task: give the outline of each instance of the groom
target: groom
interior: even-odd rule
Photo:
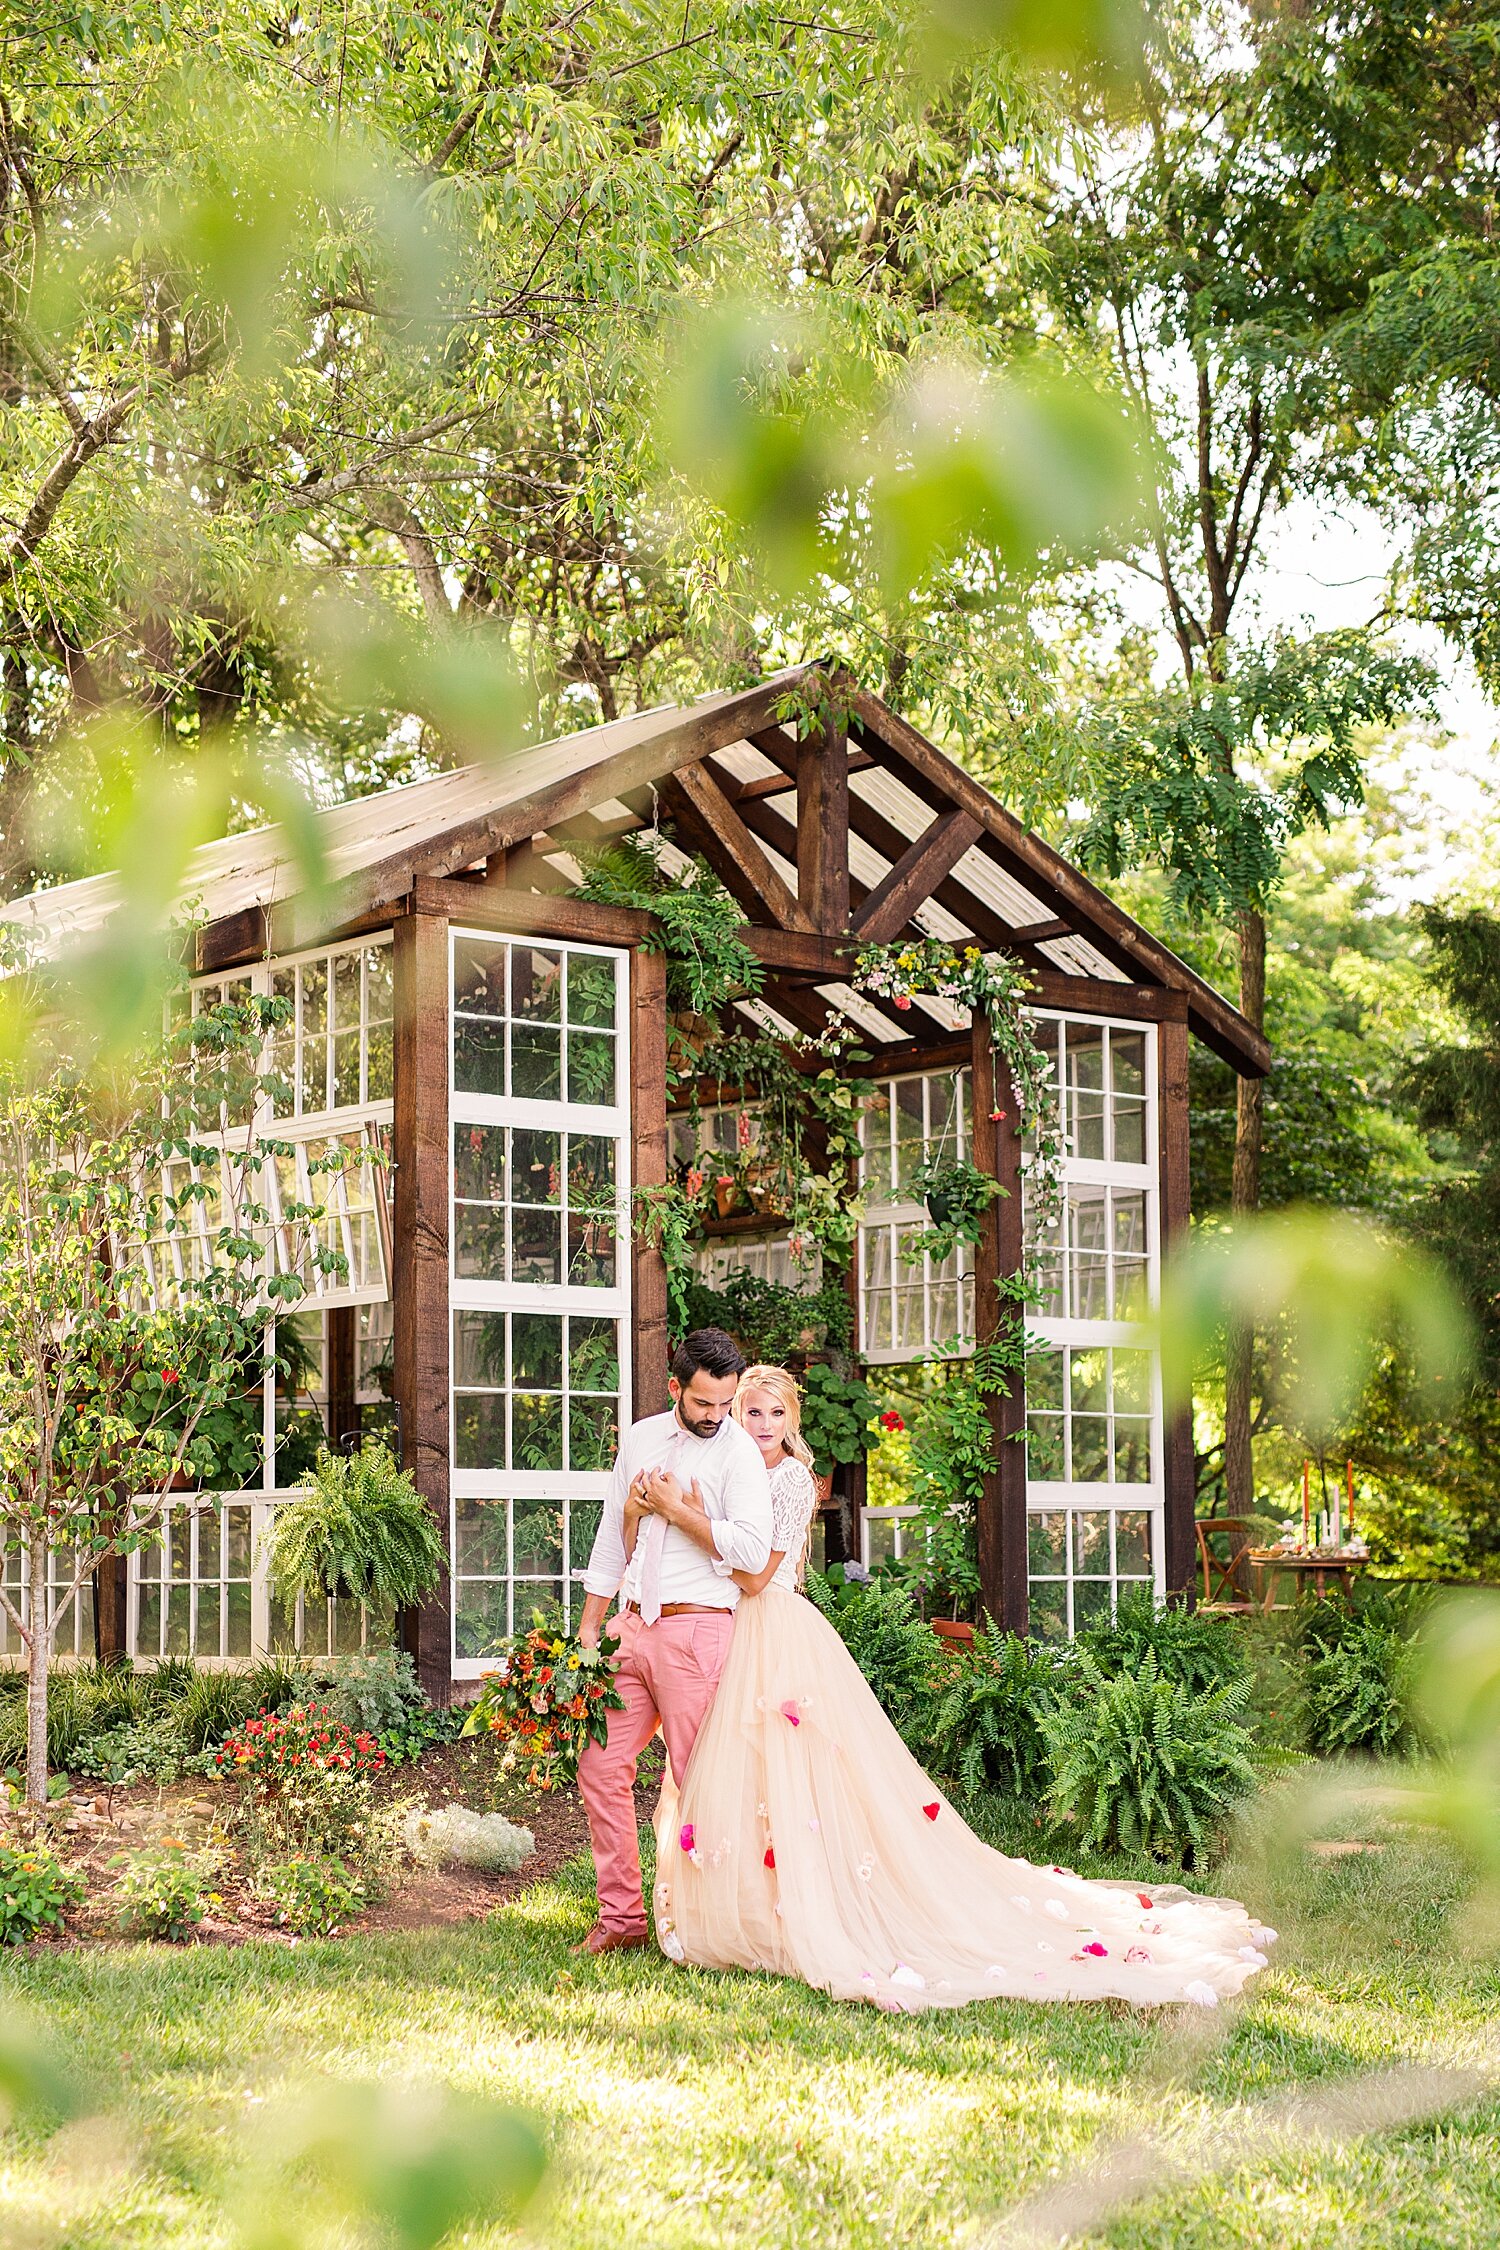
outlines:
[[[633,1424],[620,1447],[587,1571],[580,1638],[597,1646],[609,1606],[618,1593],[619,1661],[615,1679],[625,1707],[609,1713],[607,1741],[588,1745],[578,1770],[597,1870],[599,1920],[577,1950],[598,1954],[648,1943],[633,1789],[639,1754],[660,1725],[674,1773],[680,1782],[727,1656],[739,1592],[730,1572],[763,1570],[769,1557],[772,1525],[769,1481],[757,1446],[728,1412],[746,1362],[731,1337],[709,1327],[688,1334],[672,1360],[670,1411]],[[625,1502],[632,1485],[651,1502],[627,1568],[623,1522]],[[684,1501],[690,1488],[707,1515]]]

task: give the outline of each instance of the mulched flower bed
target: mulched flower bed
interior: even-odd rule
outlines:
[[[87,1895],[63,1934],[35,1941],[48,1947],[127,1943],[114,1927],[116,1872],[107,1865],[113,1856],[170,1835],[190,1844],[203,1837],[230,1808],[233,1793],[214,1779],[193,1779],[165,1786],[142,1784],[123,1790],[79,1782],[63,1813],[56,1840],[63,1855],[86,1874]],[[588,1850],[587,1822],[576,1788],[545,1796],[504,1795],[505,1816],[532,1830],[537,1849],[513,1874],[494,1874],[456,1865],[433,1871],[406,1863],[398,1869],[384,1898],[344,1926],[341,1937],[447,1927],[479,1920]],[[495,1795],[495,1754],[487,1742],[459,1742],[428,1751],[416,1764],[387,1768],[372,1784],[379,1798],[490,1807]],[[224,1906],[199,1926],[196,1943],[238,1944],[253,1940],[284,1944],[303,1943],[277,1924],[274,1907],[242,1886],[228,1870],[218,1885]],[[649,1820],[660,1780],[660,1752],[643,1759],[636,1795],[642,1821]]]

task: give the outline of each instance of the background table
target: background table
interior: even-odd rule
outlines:
[[[1248,1560],[1268,1572],[1266,1597],[1262,1606],[1268,1611],[1273,1607],[1277,1572],[1289,1570],[1311,1579],[1317,1599],[1327,1598],[1331,1583],[1346,1597],[1350,1592],[1353,1574],[1369,1565],[1370,1557],[1338,1551],[1327,1553],[1288,1553],[1279,1549],[1251,1549]]]

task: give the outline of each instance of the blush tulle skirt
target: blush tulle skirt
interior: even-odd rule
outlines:
[[[1186,2002],[1210,2006],[1241,1991],[1275,1937],[1236,1902],[1197,1896],[1171,1884],[1094,1881],[1001,1855],[972,1832],[903,1745],[837,1633],[806,1598],[775,1586],[740,1603],[730,1653],[680,1789],[669,1774],[657,1815],[656,1931],[671,1959],[702,1967],[756,1969],[799,1979],[836,1997],[908,2012],[1006,1996],[1053,2002],[1112,1998],[1143,2006]]]

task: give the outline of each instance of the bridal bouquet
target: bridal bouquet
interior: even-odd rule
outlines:
[[[599,1648],[585,1648],[576,1637],[557,1634],[539,1625],[505,1643],[497,1669],[487,1675],[462,1732],[466,1735],[490,1732],[504,1747],[501,1767],[538,1792],[549,1793],[575,1780],[579,1760],[588,1742],[605,1740],[609,1711],[624,1707],[614,1683],[612,1660]]]

